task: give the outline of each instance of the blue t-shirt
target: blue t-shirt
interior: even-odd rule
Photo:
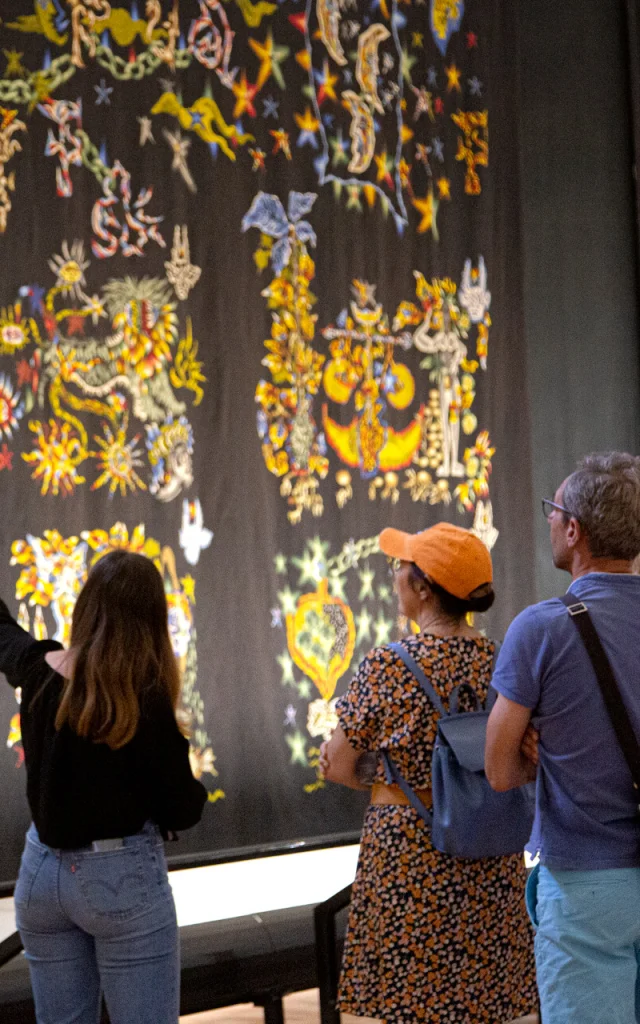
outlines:
[[[535,820],[528,851],[540,854],[541,863],[557,869],[591,870],[640,866],[640,815],[632,778],[609,719],[592,665],[580,636],[565,607],[557,598],[529,607],[516,618],[509,629],[499,655],[492,683],[499,693],[518,704],[533,709],[532,721],[540,734]],[[640,738],[640,575],[590,573],[571,583],[570,592],[586,604],[610,661],[635,732]]]

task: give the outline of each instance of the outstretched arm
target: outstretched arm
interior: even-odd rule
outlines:
[[[22,676],[28,667],[31,655],[37,642],[24,630],[17,623],[11,615],[5,603],[0,598],[0,672],[4,673],[10,685],[15,688],[22,685]]]

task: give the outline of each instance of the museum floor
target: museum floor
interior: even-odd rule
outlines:
[[[243,1005],[180,1018],[182,1024],[233,1024],[262,1024],[263,1018],[262,1010],[249,1005]],[[319,1024],[320,1020],[317,989],[294,994],[285,999],[285,1024]],[[362,1018],[344,1014],[342,1018],[342,1024],[375,1024],[367,1018]],[[520,1019],[512,1024],[538,1024],[537,1014]]]

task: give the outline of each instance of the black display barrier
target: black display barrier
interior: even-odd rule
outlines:
[[[283,0],[151,0],[121,5],[100,0],[5,0],[0,28],[0,459],[2,594],[26,630],[67,642],[73,603],[92,565],[114,547],[139,551],[155,561],[165,580],[174,648],[184,674],[183,709],[190,719],[193,768],[211,794],[202,822],[169,851],[182,864],[339,835],[347,842],[362,821],[363,796],[322,782],[317,769],[320,744],[336,723],[335,701],[366,651],[399,635],[392,583],[376,537],[385,525],[416,531],[443,519],[474,529],[494,551],[497,603],[484,625],[495,636],[533,596],[529,431],[522,326],[514,6],[494,0]],[[28,819],[18,703],[11,689],[1,690],[0,881],[14,879]]]

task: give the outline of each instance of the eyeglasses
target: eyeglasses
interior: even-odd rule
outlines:
[[[387,556],[388,567],[389,575],[393,577],[399,572],[403,564],[408,564],[399,558],[394,558]],[[428,584],[432,583],[427,575],[414,563],[410,563],[414,576],[417,576],[421,580]]]
[[[542,500],[542,509],[545,519],[549,520],[554,510],[560,511],[570,517],[574,516],[567,508],[557,503],[550,499],[544,498]]]

